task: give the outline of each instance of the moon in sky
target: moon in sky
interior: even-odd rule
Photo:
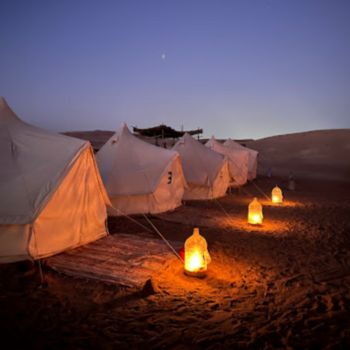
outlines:
[[[166,59],[166,54],[164,53],[161,54],[161,59],[164,60]]]

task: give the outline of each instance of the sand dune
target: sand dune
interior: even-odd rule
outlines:
[[[78,138],[89,141],[92,145],[92,146],[96,151],[100,149],[114,133],[113,131],[94,130],[96,131],[78,131],[64,132],[65,135]]]
[[[265,175],[271,169],[273,175],[287,176],[291,170],[296,177],[317,178],[348,180],[350,181],[350,129],[341,129],[337,130],[323,130],[275,136],[257,140],[246,143],[248,147],[258,150],[260,152],[259,165],[259,173]]]
[[[272,175],[281,176],[288,176],[291,171],[298,178],[314,178],[333,179],[350,181],[350,129],[339,129],[337,130],[322,130],[274,136],[257,140],[247,140],[242,142],[247,146],[260,152],[258,172],[261,175],[267,175],[270,169]],[[67,132],[64,134],[90,141],[96,151],[113,135],[113,131],[107,131],[98,130],[94,131],[81,131]],[[166,140],[166,142],[169,148],[174,144],[174,140]],[[148,138],[144,138],[144,140],[153,143]],[[160,140],[159,145],[164,146]]]

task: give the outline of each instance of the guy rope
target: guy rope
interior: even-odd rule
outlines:
[[[182,263],[184,261],[171,244],[164,236],[159,230],[145,214],[143,214],[143,216],[153,229],[160,237],[174,254]],[[114,206],[110,204],[111,208],[117,212],[118,212],[123,216],[124,216],[134,223],[151,233],[153,232],[153,231],[135,219],[128,215],[124,213],[119,209],[115,208]]]

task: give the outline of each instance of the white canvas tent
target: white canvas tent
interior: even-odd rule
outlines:
[[[183,167],[185,176],[188,186],[185,190],[184,199],[191,200],[201,200],[211,199],[224,196],[229,185],[230,175],[229,177],[228,163],[225,157],[218,153],[206,147],[187,133],[174,145],[173,149],[179,152]]]
[[[248,162],[249,156],[247,152],[237,149],[233,149],[225,146],[218,141],[213,136],[207,141],[206,146],[214,151],[219,153],[227,157],[229,166],[230,176],[230,186],[238,187],[243,185],[247,182],[248,176]]]
[[[0,97],[0,262],[10,262],[28,259],[39,259],[95,240],[107,234],[105,223],[107,217],[106,206],[107,197],[95,163],[91,146],[88,142],[49,132],[25,123],[19,119],[9,107],[4,99]]]
[[[258,152],[249,148],[243,146],[233,140],[229,138],[229,139],[224,142],[224,146],[225,146],[232,149],[237,150],[237,149],[242,150],[248,153],[249,157],[248,170],[248,180],[252,180],[256,178],[257,172],[258,156]]]
[[[106,143],[99,151],[96,156],[97,162],[105,185],[114,209],[109,210],[111,215],[135,214],[148,213],[158,213],[172,210],[181,205],[183,195],[186,184],[178,152],[158,147],[145,142],[135,136],[130,132],[125,123]]]

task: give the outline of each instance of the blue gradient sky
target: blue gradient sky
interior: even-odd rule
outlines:
[[[22,118],[31,123],[56,131],[103,129],[116,129],[122,120],[142,128],[163,122],[179,129],[183,123],[185,129],[203,127],[206,136],[243,138],[248,137],[258,138],[272,135],[306,130],[350,127],[350,0],[272,0],[152,1],[101,1],[76,0],[60,1],[1,0],[0,15],[0,95],[4,96]]]

